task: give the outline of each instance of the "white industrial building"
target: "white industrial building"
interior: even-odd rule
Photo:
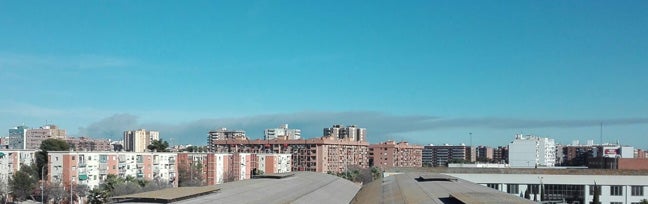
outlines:
[[[592,203],[594,196],[594,188],[595,182],[600,190],[600,202],[604,204],[633,204],[641,202],[642,199],[648,199],[648,175],[592,175],[556,174],[514,174],[472,173],[468,174],[458,173],[446,173],[448,175],[490,187],[511,194],[523,197],[528,187],[530,191],[530,199],[540,201],[544,203],[576,203],[585,204]],[[539,192],[544,190],[544,194]]]
[[[514,141],[509,144],[509,161],[510,167],[517,168],[551,167],[555,166],[556,158],[556,145],[553,139],[529,135],[517,134]]]

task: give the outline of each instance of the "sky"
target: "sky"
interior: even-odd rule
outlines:
[[[406,141],[418,144],[466,144],[497,146],[507,145],[519,133],[555,138],[558,143],[568,144],[575,140],[602,140],[648,149],[648,22],[648,1],[611,2],[607,1],[407,1],[314,1],[121,1],[0,1],[0,129],[8,129],[21,124],[36,128],[50,122],[68,131],[68,135],[120,139],[124,130],[142,128],[159,130],[161,138],[176,144],[205,144],[208,130],[222,127],[245,130],[251,139],[263,138],[263,129],[277,127],[284,122],[302,130],[305,138],[322,137],[322,129],[334,124],[355,125],[367,128],[369,141],[373,143],[389,140]]]

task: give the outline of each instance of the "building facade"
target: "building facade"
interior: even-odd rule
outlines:
[[[648,184],[644,181],[648,181],[648,176],[644,175],[625,175],[617,173],[611,173],[611,175],[600,174],[588,175],[579,175],[570,170],[570,172],[546,174],[534,174],[522,173],[518,174],[470,173],[466,174],[462,173],[449,173],[448,175],[493,188],[517,196],[524,197],[528,188],[529,199],[544,203],[579,203],[583,204],[592,203],[594,198],[594,188],[595,184],[600,190],[599,198],[601,203],[610,204],[636,204],[640,203],[642,199],[648,199]]]
[[[176,153],[157,152],[85,152],[63,151],[50,151],[48,154],[48,167],[47,182],[55,184],[61,184],[65,186],[83,184],[87,185],[91,188],[97,187],[111,174],[124,178],[131,176],[138,179],[167,183],[177,187],[177,157]]]
[[[38,150],[23,150],[8,149],[4,150],[0,150],[0,182],[3,185],[9,185],[9,178],[11,178],[15,172],[19,171],[22,165],[26,165],[28,166],[35,163],[36,159],[35,155]]]
[[[387,141],[382,143],[369,145],[369,161],[370,165],[377,167],[381,169],[387,169],[395,167],[422,167],[422,158],[423,146],[413,145],[408,144],[410,143],[404,142]]]
[[[454,162],[471,161],[472,156],[473,152],[471,147],[463,145],[452,146],[450,145],[437,146],[430,144],[431,145],[424,146],[422,154],[423,165],[430,166],[447,166],[449,162]]]
[[[243,153],[194,153],[184,152],[178,154],[178,164],[180,171],[179,178],[190,179],[202,179],[201,182],[207,185],[213,185],[233,181],[249,179],[257,172],[262,171],[266,174],[283,173],[290,172],[291,160],[291,154],[265,154]],[[194,174],[200,174],[199,176]]]
[[[366,139],[366,128],[360,128],[354,125],[348,126],[347,127],[340,125],[333,125],[332,127],[326,128],[323,129],[323,135],[325,136],[329,136],[335,138],[352,141],[359,141],[364,142]]]
[[[208,147],[210,152],[214,152],[214,149],[212,149],[218,141],[223,140],[245,140],[249,139],[246,136],[246,132],[242,130],[229,130],[226,128],[219,128],[221,129],[213,130],[209,131],[207,139],[208,141]]]
[[[475,151],[476,153],[476,161],[483,162],[490,162],[494,161],[494,150],[492,147],[482,146],[478,146]]]
[[[297,139],[301,139],[301,130],[299,129],[290,129],[288,128],[288,124],[282,124],[279,128],[267,129],[264,132],[264,137],[266,140],[281,139],[288,139],[292,140]]]
[[[55,125],[47,125],[41,127],[37,129],[28,129],[26,132],[25,149],[39,149],[42,141],[49,139],[58,139],[65,140],[67,136],[66,130],[60,129]]]
[[[532,168],[541,166],[544,167],[551,167],[555,166],[556,158],[556,145],[553,139],[527,135],[518,134],[515,138],[516,139],[509,144],[509,163],[511,167],[518,168]]]
[[[368,143],[363,141],[351,141],[344,139],[340,139],[333,137],[326,136],[320,138],[292,140],[243,140],[239,139],[219,140],[214,140],[210,147],[211,151],[217,153],[263,153],[290,154],[292,166],[290,171],[297,171],[332,172],[343,172],[352,166],[363,168],[369,168],[368,157]]]
[[[72,149],[76,151],[111,151],[114,149],[113,148],[109,139],[103,139],[84,137],[67,137],[66,141],[70,147]]]
[[[13,128],[9,129],[9,135],[6,139],[6,142],[3,142],[3,144],[7,145],[7,149],[26,149],[27,131],[29,129],[27,126],[21,125],[22,126],[17,126]]]
[[[142,129],[137,130],[127,131],[124,132],[124,151],[135,152],[146,152],[149,145],[155,140],[159,140],[159,132],[157,131]]]

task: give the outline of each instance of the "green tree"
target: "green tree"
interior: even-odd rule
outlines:
[[[88,201],[91,204],[99,204],[108,203],[109,199],[109,197],[108,192],[104,189],[98,188],[94,188],[89,192]]]
[[[49,151],[69,151],[70,147],[66,141],[58,139],[47,139],[41,142],[40,149],[41,151],[38,152],[36,156],[37,157],[36,166],[37,172],[39,177],[37,178],[41,179],[45,176],[43,175],[41,175],[41,171],[40,171],[43,167],[47,165],[48,161],[48,157],[47,155]],[[45,175],[47,174],[47,168],[46,168],[42,170],[46,171],[45,172]]]
[[[160,139],[161,140],[153,140],[151,144],[147,146],[147,150],[148,149],[151,151],[164,152],[168,152],[169,143]]]
[[[24,201],[27,197],[31,195],[34,190],[37,186],[38,180],[38,175],[36,170],[35,172],[35,166],[33,164],[29,166],[25,165],[21,165],[20,170],[15,173],[10,179],[9,182],[10,188],[15,199],[19,201]]]
[[[640,202],[640,204],[648,204],[648,199],[642,199]]]

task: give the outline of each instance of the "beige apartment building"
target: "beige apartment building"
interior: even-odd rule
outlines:
[[[157,131],[142,129],[137,130],[127,131],[124,132],[124,151],[135,152],[147,152],[147,146],[151,144],[155,140],[159,140],[159,132]]]
[[[369,145],[369,160],[372,165],[381,169],[387,169],[395,167],[422,167],[422,156],[423,146],[411,145],[407,142],[386,141],[382,143]]]
[[[25,140],[25,149],[39,149],[42,141],[49,139],[58,139],[65,140],[67,136],[66,130],[60,129],[55,125],[47,125],[41,127],[37,129],[28,129],[25,135],[26,139]]]

